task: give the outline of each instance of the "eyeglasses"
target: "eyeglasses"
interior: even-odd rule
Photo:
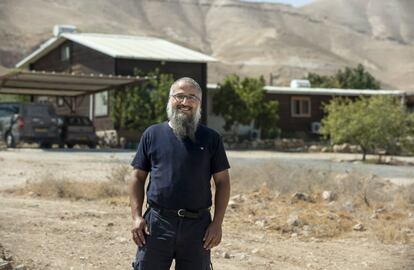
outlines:
[[[173,95],[170,95],[170,97],[172,97],[178,102],[184,102],[185,99],[190,102],[193,102],[200,101],[200,98],[194,95],[177,94]]]

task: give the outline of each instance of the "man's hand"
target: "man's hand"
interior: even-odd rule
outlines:
[[[218,224],[213,221],[208,227],[206,231],[205,235],[203,239],[204,243],[203,247],[208,250],[214,247],[219,245],[221,241],[222,237],[222,229],[221,224]]]
[[[144,234],[150,235],[149,230],[144,218],[142,217],[137,217],[134,221],[133,227],[131,231],[132,233],[132,237],[135,243],[140,247],[142,247],[144,244],[145,246],[145,238]]]

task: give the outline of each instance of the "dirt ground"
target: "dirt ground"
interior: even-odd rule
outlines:
[[[86,155],[81,152],[58,153],[29,150],[13,152],[0,151],[0,206],[0,244],[4,247],[6,255],[10,255],[14,265],[23,264],[29,269],[130,269],[136,248],[130,237],[131,221],[126,196],[90,200],[58,198],[46,198],[32,192],[16,193],[4,190],[25,185],[26,181],[33,182],[41,178],[55,176],[55,179],[69,179],[79,181],[109,180],[114,170],[123,164],[127,164],[131,154],[126,154],[121,158],[110,153],[93,153]],[[214,269],[257,269],[334,269],[374,269],[378,270],[399,269],[414,269],[414,239],[413,230],[414,222],[412,205],[395,215],[388,215],[384,220],[399,218],[398,223],[405,224],[402,229],[406,230],[404,241],[397,237],[389,238],[394,241],[382,241],[374,237],[370,228],[374,223],[366,222],[368,228],[362,231],[346,230],[340,232],[336,231],[329,237],[321,233],[306,235],[304,226],[299,230],[286,230],[276,225],[285,223],[284,211],[323,212],[333,204],[299,202],[298,204],[286,203],[284,197],[275,195],[277,184],[262,188],[251,185],[245,189],[239,173],[233,172],[233,204],[228,210],[224,224],[224,236],[221,245],[212,250]],[[231,160],[234,169],[245,167],[245,159],[241,166],[236,159]],[[358,214],[348,214],[349,220],[357,222]],[[398,190],[393,184],[388,183],[383,188]],[[277,207],[284,204],[283,210]],[[260,169],[251,167],[250,171]]]

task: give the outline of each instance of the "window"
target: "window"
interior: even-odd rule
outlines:
[[[310,117],[311,115],[311,102],[310,97],[292,97],[291,100],[291,116],[294,117]]]
[[[57,97],[57,103],[58,107],[63,107],[64,105],[64,101],[63,97]]]
[[[101,92],[94,95],[95,102],[94,111],[94,115],[98,117],[101,116],[108,116],[108,91],[104,91],[106,92]]]
[[[66,61],[70,59],[70,49],[69,45],[66,45],[61,47],[61,61]]]

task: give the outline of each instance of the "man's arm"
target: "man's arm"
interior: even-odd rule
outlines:
[[[215,207],[213,219],[206,232],[204,238],[204,249],[210,249],[220,244],[222,236],[222,225],[226,209],[228,204],[230,193],[230,177],[227,169],[226,170],[213,174],[213,178],[215,183],[216,188],[215,197]]]
[[[145,183],[148,173],[148,172],[138,169],[134,169],[133,173],[132,178],[129,185],[129,193],[131,209],[131,213],[133,221],[133,227],[131,231],[133,239],[136,244],[141,247],[145,244],[145,240],[144,233],[149,234],[148,228],[142,215],[142,208],[144,200],[145,192]]]

